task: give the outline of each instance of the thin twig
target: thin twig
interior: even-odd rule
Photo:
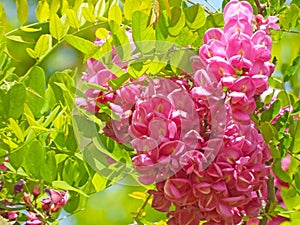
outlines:
[[[145,200],[143,204],[137,213],[135,217],[137,219],[138,219],[146,206],[146,205],[150,199],[151,195],[149,194]]]
[[[204,0],[211,8],[215,10],[215,12],[219,12],[219,10],[211,3],[207,0]]]
[[[264,8],[260,2],[260,0],[255,0],[256,5],[258,10],[258,14],[263,14],[263,13],[265,9],[265,6]]]
[[[274,185],[274,177],[270,174],[268,178],[267,185],[268,192],[267,197],[267,203],[265,207],[265,211],[262,219],[260,220],[259,225],[266,225],[268,220],[267,215],[268,214],[272,203],[276,201]]]

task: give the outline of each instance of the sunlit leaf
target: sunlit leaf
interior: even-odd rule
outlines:
[[[63,39],[64,33],[64,28],[59,17],[57,17],[59,16],[55,14],[51,17],[49,25],[50,31],[50,33],[55,39],[60,40],[62,37]]]
[[[49,20],[49,14],[50,10],[49,9],[49,5],[47,1],[45,0],[43,0],[38,2],[38,5],[36,9],[36,16],[39,22],[43,22],[47,20],[48,18]]]
[[[72,35],[66,35],[65,38],[66,41],[75,48],[85,54],[89,52],[95,45],[91,42],[83,38]]]
[[[110,7],[108,14],[108,19],[109,21],[112,20],[117,24],[120,25],[122,22],[122,12],[119,6],[118,5],[114,5]]]
[[[12,129],[16,136],[19,140],[21,142],[25,141],[24,140],[24,137],[23,132],[21,128],[16,121],[17,120],[12,119],[14,118],[9,118],[10,126],[11,130]]]
[[[18,19],[21,25],[22,23],[22,25],[27,21],[28,17],[28,4],[27,0],[16,0],[17,14]]]
[[[70,26],[77,29],[80,27],[80,23],[79,22],[75,11],[71,9],[67,9],[66,14],[67,12],[67,19]]]
[[[36,44],[34,48],[34,51],[37,57],[40,58],[47,54],[50,49],[51,49],[52,45],[52,36],[48,34],[43,34],[45,35],[41,35]]]
[[[187,25],[192,29],[197,29],[201,27],[205,24],[206,19],[206,15],[204,10],[200,4],[197,4],[193,5],[184,9],[184,11],[186,19]]]

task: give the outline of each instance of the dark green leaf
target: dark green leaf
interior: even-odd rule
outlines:
[[[36,140],[34,140],[28,147],[26,152],[27,152],[24,157],[24,161],[23,166],[26,172],[34,176],[35,177],[40,177],[40,170],[41,166],[45,163],[45,150],[40,141]]]
[[[275,116],[277,116],[280,110],[281,104],[280,106],[280,101],[278,100],[276,100],[270,107],[268,110],[263,111],[263,113],[261,115],[261,120],[264,121],[268,121],[268,122],[272,121],[272,118],[273,120]]]
[[[290,78],[296,74],[300,67],[300,56],[297,56],[294,60],[291,66],[288,67],[284,73],[284,82],[286,82],[290,80]]]
[[[3,101],[5,106],[6,114],[9,117],[13,117],[11,118],[18,119],[22,114],[24,109],[24,105],[26,98],[26,91],[24,85],[20,84],[15,84],[8,92],[5,96]]]
[[[170,35],[175,36],[179,35],[179,34],[184,26],[185,24],[185,17],[183,13],[179,7],[173,7],[171,13],[172,11],[172,16],[169,22],[169,24],[168,31]]]
[[[281,159],[276,159],[278,160],[275,160],[272,166],[272,169],[274,172],[282,181],[287,182],[291,182],[291,179],[287,172],[282,169]]]
[[[298,122],[294,122],[296,123],[295,132],[294,134],[292,146],[293,146],[292,152],[297,153],[297,155],[300,151],[300,120],[296,121]]]
[[[193,5],[184,9],[185,16],[187,25],[192,29],[196,30],[197,29],[201,28],[205,23],[206,19],[206,15],[204,10],[200,4],[197,4]]]

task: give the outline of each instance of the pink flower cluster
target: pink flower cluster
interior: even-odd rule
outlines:
[[[251,218],[258,216],[266,195],[266,181],[270,172],[266,162],[270,157],[269,149],[250,118],[250,114],[256,110],[255,96],[262,94],[268,87],[267,81],[275,66],[269,61],[272,42],[269,36],[269,28],[277,28],[275,17],[264,19],[259,15],[255,17],[250,3],[233,0],[228,3],[224,10],[225,29],[210,28],[204,35],[204,44],[199,50],[199,54],[193,64],[194,72],[193,76],[183,74],[178,78],[161,78],[149,79],[145,76],[135,81],[130,81],[113,93],[108,81],[116,77],[103,64],[93,59],[88,62],[90,72],[85,74],[83,79],[90,83],[97,84],[107,90],[103,92],[90,89],[86,91],[89,100],[77,99],[80,106],[91,112],[98,112],[99,108],[95,102],[108,103],[115,117],[105,124],[104,134],[122,144],[130,145],[137,154],[132,160],[139,175],[139,180],[144,184],[156,183],[156,189],[148,192],[153,195],[152,207],[165,213],[169,216],[168,225],[198,225],[200,221],[206,221],[205,225],[226,225],[239,224],[244,216]],[[117,53],[113,51],[113,61],[119,63]],[[122,70],[127,71],[127,65],[123,65]]]
[[[274,70],[274,64],[270,63],[272,41],[268,34],[269,28],[280,28],[276,24],[277,19],[273,17],[265,19],[260,15],[254,17],[251,5],[247,2],[233,0],[228,3],[224,9],[224,19],[225,23],[224,30],[216,28],[209,29],[204,36],[204,45],[199,49],[199,54],[203,67],[216,76],[216,80],[221,82],[222,86],[228,88],[228,94],[231,108],[231,112],[235,120],[244,123],[251,121],[249,115],[254,112],[256,106],[254,96],[262,94],[268,87],[267,79]]]

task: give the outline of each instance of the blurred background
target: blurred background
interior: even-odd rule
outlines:
[[[146,190],[142,187],[132,187],[116,184],[101,192],[92,195],[89,199],[86,208],[81,210],[72,216],[63,211],[60,216],[61,220],[60,225],[124,225],[133,223],[133,217],[137,211],[143,204],[143,200],[138,199],[130,196],[131,192],[143,192]],[[50,55],[41,65],[46,71],[47,77],[55,71],[60,71],[69,68],[78,68],[80,72],[85,70],[85,66],[82,62],[82,55],[67,44],[63,44],[58,48],[53,51]],[[274,42],[273,53],[279,59],[277,68],[275,73],[280,76],[285,65],[289,65],[300,51],[299,35],[291,33],[285,33],[282,39]],[[34,62],[34,61],[27,56],[25,49],[20,48],[19,43],[12,40],[8,40],[9,45],[13,51],[9,53],[17,59],[15,63],[17,75],[23,75]],[[16,13],[16,4],[14,0],[0,0],[5,9],[9,26],[8,32],[19,26]],[[158,221],[165,218],[164,213],[159,213],[151,209],[150,205],[146,205],[146,209],[147,217],[154,221]],[[218,0],[204,0],[193,1],[198,2],[207,6],[213,12],[217,9],[221,8],[222,1]],[[35,11],[37,1],[33,0],[29,0],[29,19],[27,24],[36,22]],[[91,32],[82,35],[92,41],[96,38]]]

